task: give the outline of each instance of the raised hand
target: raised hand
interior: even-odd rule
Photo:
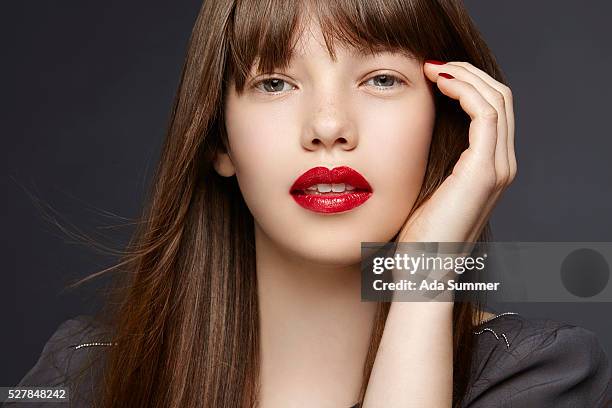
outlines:
[[[497,81],[481,70],[466,62],[452,62],[444,63],[428,60],[424,66],[424,74],[434,82],[443,94],[458,100],[461,106],[471,119],[469,130],[469,147],[462,153],[451,174],[426,202],[417,209],[406,222],[398,236],[400,242],[428,241],[437,242],[447,241],[458,242],[472,242],[478,237],[498,199],[515,177],[517,169],[514,146],[514,121],[512,91],[505,85]]]
[[[462,153],[451,174],[440,186],[409,218],[398,235],[398,242],[475,242],[500,196],[516,175],[516,163],[514,147],[514,120],[512,94],[509,88],[495,80],[481,70],[466,62],[425,62],[424,73],[447,96],[457,100],[471,119],[469,130],[469,147]],[[452,318],[453,302],[395,302],[391,305],[364,399],[364,408],[391,408],[400,407],[431,408],[450,407],[452,402],[453,376]]]

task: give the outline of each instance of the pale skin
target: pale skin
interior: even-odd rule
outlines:
[[[515,177],[517,167],[514,149],[514,120],[512,96],[510,89],[467,62],[449,62],[443,65],[426,63],[424,73],[446,95],[460,101],[461,106],[470,117],[469,146],[455,166],[452,173],[425,204],[408,220],[402,229],[399,241],[475,242],[499,197]],[[452,402],[452,318],[453,302],[393,302],[391,307],[364,401],[364,407],[450,407]],[[441,71],[455,77],[451,79],[440,76]]]
[[[225,109],[231,153],[219,152],[214,168],[223,176],[236,176],[244,197],[254,217],[260,321],[261,357],[259,407],[348,407],[357,402],[376,304],[360,300],[360,241],[387,241],[399,231],[403,241],[474,241],[500,195],[516,174],[513,143],[514,125],[510,90],[473,66],[458,61],[435,66],[401,55],[385,53],[374,56],[356,55],[341,47],[336,62],[330,58],[316,27],[309,28],[289,69],[248,80],[254,86],[239,96],[232,87],[228,90]],[[365,398],[364,407],[451,407],[452,393],[451,303],[397,303],[392,305]],[[428,202],[406,221],[423,179],[435,113],[431,87],[458,101],[471,118],[470,147],[461,157],[453,173]],[[349,165],[365,175],[375,192],[367,202],[349,212],[323,216],[297,206],[286,190],[303,171],[318,165],[330,166]],[[261,81],[272,77],[286,81],[280,92],[267,92]],[[407,84],[382,90],[380,76],[393,75]],[[457,79],[439,78],[439,72],[449,73]]]

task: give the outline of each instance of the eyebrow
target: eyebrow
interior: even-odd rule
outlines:
[[[387,53],[398,55],[411,59],[419,60],[411,51],[397,47],[383,46],[375,46],[371,47],[359,46],[351,46],[348,55],[352,58],[374,58],[382,54]],[[303,54],[290,50],[289,64],[296,59],[304,56]],[[266,72],[257,70],[258,65],[256,57],[252,70],[247,77]]]

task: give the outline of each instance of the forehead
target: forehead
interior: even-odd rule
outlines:
[[[344,38],[331,37],[323,30],[320,21],[310,13],[301,18],[301,22],[298,29],[294,31],[292,46],[289,51],[289,59],[305,59],[315,53],[327,53],[332,60],[336,61],[339,54],[352,59],[360,59],[371,58],[384,53],[396,54],[410,59],[419,60],[417,56],[409,50],[396,46],[380,44],[370,44],[363,42],[356,43]]]
[[[354,0],[309,0],[292,2],[291,7],[287,6],[286,0],[268,0],[262,4],[254,1],[242,2],[233,15],[229,37],[229,63],[226,72],[226,83],[234,82],[240,93],[249,75],[271,73],[279,69],[285,69],[297,58],[306,58],[325,51],[333,61],[337,61],[338,56],[358,58],[372,57],[383,52],[398,54],[419,60],[424,55],[430,55],[423,48],[422,33],[417,28],[426,24],[412,17],[410,9],[392,2],[382,10],[370,1]]]

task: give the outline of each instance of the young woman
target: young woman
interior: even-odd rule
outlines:
[[[19,385],[68,385],[74,406],[131,407],[475,407],[508,406],[592,407],[603,403],[611,369],[600,345],[591,331],[549,320],[528,320],[510,312],[495,316],[470,302],[362,302],[360,298],[360,242],[487,241],[489,232],[488,219],[497,200],[515,176],[513,97],[492,55],[459,0],[338,0],[287,2],[283,0],[205,0],[194,27],[168,131],[150,197],[130,247],[115,269],[122,269],[116,292],[99,317],[80,316],[64,323],[47,344],[39,361]]]

